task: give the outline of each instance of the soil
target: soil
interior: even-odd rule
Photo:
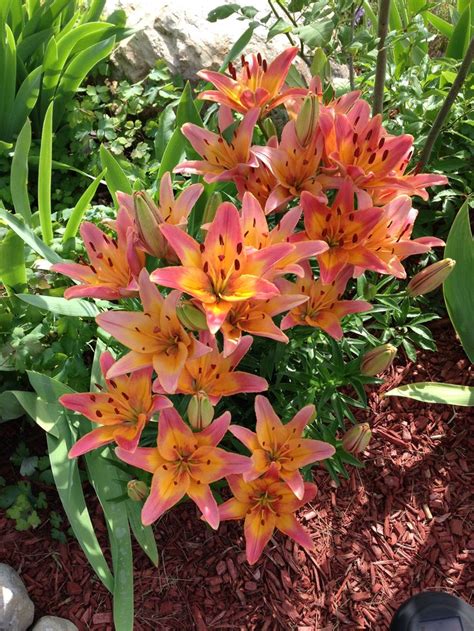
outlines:
[[[400,398],[384,398],[383,393],[399,384],[417,381],[445,381],[460,384],[472,383],[472,369],[448,324],[443,322],[436,329],[438,353],[420,352],[416,362],[400,360],[385,376],[385,383],[369,392],[369,410],[357,412],[361,421],[369,421],[374,436],[363,457],[365,468],[353,471],[349,480],[336,487],[322,467],[315,470],[315,480],[319,488],[318,498],[300,512],[300,519],[311,532],[316,547],[311,555],[286,538],[276,535],[260,561],[253,568],[246,564],[241,524],[224,523],[216,534],[196,518],[195,505],[184,504],[168,513],[154,528],[161,557],[159,568],[155,568],[137,547],[135,551],[135,631],[209,629],[327,631],[368,629],[386,631],[397,607],[412,595],[425,589],[450,592],[470,601],[474,584],[471,555],[474,548],[472,521],[472,409],[426,404]],[[111,597],[94,576],[76,541],[70,537],[65,545],[51,539],[49,523],[27,532],[17,532],[12,521],[0,515],[0,560],[14,566],[20,573],[35,604],[37,617],[47,614],[67,617],[81,630],[112,631]],[[10,483],[15,472],[9,462],[8,440],[2,440],[0,447],[0,472]],[[106,546],[105,527],[98,508],[94,521],[102,543]],[[15,421],[2,426],[2,435],[15,434]],[[53,491],[47,491],[49,505],[57,510],[57,499]],[[44,440],[40,432],[33,439]]]

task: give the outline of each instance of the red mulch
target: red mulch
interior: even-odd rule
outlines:
[[[428,380],[467,384],[473,373],[454,335],[438,326],[438,353],[420,353],[417,363],[404,362],[392,368],[384,385],[370,393],[370,410],[359,415],[373,427],[374,437],[364,457],[366,467],[352,472],[351,479],[336,488],[323,468],[316,469],[315,478],[319,488],[319,498],[301,511],[301,518],[313,535],[316,550],[311,555],[277,534],[258,565],[250,567],[246,564],[240,525],[225,522],[216,534],[196,518],[194,505],[183,505],[167,514],[155,528],[162,562],[157,570],[137,548],[135,556],[136,631],[173,629],[202,631],[213,629],[325,631],[367,629],[386,631],[395,609],[411,595],[425,589],[448,591],[469,600],[474,586],[473,573],[469,569],[469,551],[474,549],[471,508],[472,504],[472,410],[419,403],[405,399],[382,398],[382,392],[402,383]],[[70,618],[81,630],[112,631],[111,598],[92,573],[76,541],[72,540],[64,545],[51,540],[47,523],[30,532],[16,533],[12,521],[0,516],[0,560],[17,567],[35,603],[37,615],[50,614]],[[3,440],[0,449],[3,476],[11,479],[12,471],[7,461],[9,455]],[[103,537],[105,528],[98,511],[95,521]],[[4,434],[14,423],[2,427]]]

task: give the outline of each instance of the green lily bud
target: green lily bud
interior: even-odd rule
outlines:
[[[397,348],[390,344],[384,344],[371,349],[363,356],[360,368],[361,373],[366,376],[374,376],[388,369],[392,363],[397,353]]]
[[[147,497],[149,493],[149,489],[145,482],[136,479],[132,479],[127,484],[127,493],[130,499],[134,501],[142,501]]]
[[[273,136],[277,136],[277,131],[275,125],[273,121],[270,117],[268,117],[263,120],[262,126],[268,138],[272,138]]]
[[[319,105],[317,97],[313,94],[309,94],[304,100],[296,119],[295,126],[296,135],[301,145],[305,147],[310,143],[315,133],[319,115]]]
[[[370,441],[372,434],[368,423],[362,423],[354,426],[345,433],[342,439],[342,445],[345,451],[355,454],[362,453],[367,447]]]
[[[135,218],[140,240],[150,255],[161,258],[163,254],[163,238],[159,229],[159,225],[163,222],[158,208],[150,196],[144,191],[140,191],[133,194]]]
[[[453,259],[447,258],[430,265],[413,277],[408,284],[407,289],[409,296],[414,297],[428,293],[434,290],[441,285],[451,273],[456,263]]]
[[[183,302],[176,307],[176,314],[182,325],[191,330],[208,330],[205,314],[188,302]]]
[[[188,419],[193,429],[200,431],[207,427],[211,423],[214,416],[214,408],[210,402],[206,394],[202,393],[197,394],[192,396],[187,409]]]

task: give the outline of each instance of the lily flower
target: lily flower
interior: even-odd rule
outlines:
[[[413,137],[408,134],[393,136],[387,133],[382,124],[381,114],[371,118],[369,104],[360,98],[346,115],[325,108],[320,114],[320,127],[324,140],[324,163],[326,174],[319,179],[325,188],[338,188],[346,176],[352,178],[360,196],[365,199],[365,205],[369,205],[367,194],[371,197],[374,205],[382,205],[402,193],[410,196],[418,195],[425,200],[429,197],[425,187],[447,183],[447,177],[436,174],[418,174],[414,172],[405,173],[413,152]]]
[[[90,264],[68,263],[57,263],[50,268],[54,271],[69,276],[74,279],[81,281],[79,285],[67,288],[64,294],[64,298],[89,297],[112,300],[128,296],[133,296],[137,294],[138,287],[136,279],[145,263],[145,254],[136,245],[133,238],[134,231],[132,220],[123,208],[118,214],[115,224],[118,239],[112,239],[94,224],[90,222],[83,222],[80,229],[80,233],[89,258]]]
[[[418,211],[412,207],[411,198],[405,195],[401,195],[386,204],[382,217],[371,231],[366,242],[367,249],[380,260],[378,272],[385,274],[389,274],[399,278],[406,278],[406,271],[400,262],[409,256],[426,253],[433,247],[441,247],[445,245],[444,241],[435,237],[421,237],[414,239],[410,239]],[[356,264],[355,277],[364,272],[362,267]]]
[[[253,340],[251,336],[243,336],[231,354],[226,356],[219,351],[215,337],[207,332],[200,332],[200,342],[210,347],[212,351],[204,355],[188,360],[183,371],[180,376],[176,390],[178,394],[199,395],[206,395],[214,407],[223,396],[230,396],[241,393],[248,393],[261,392],[268,389],[268,382],[262,377],[245,372],[234,370],[246,354],[252,344]],[[159,373],[152,390],[160,393],[164,392],[161,382],[161,377]]]
[[[331,284],[325,285],[319,280],[313,280],[311,269],[307,266],[305,277],[297,280],[294,284],[284,279],[278,279],[278,284],[283,294],[303,294],[308,296],[309,300],[291,310],[283,319],[280,326],[283,331],[298,325],[320,328],[337,340],[342,339],[343,333],[340,323],[341,319],[348,314],[368,311],[373,307],[367,301],[353,300],[340,300],[354,269],[350,265],[339,274]]]
[[[272,191],[277,186],[278,181],[268,167],[260,160],[258,160],[258,166],[249,168],[242,174],[236,177],[234,181],[238,191],[239,199],[242,200],[245,193],[249,192],[255,196],[267,214],[266,207],[267,201]],[[268,146],[278,146],[277,137],[272,137],[274,138],[268,141]],[[276,208],[272,212],[277,212],[283,209],[285,203]]]
[[[164,223],[175,225],[184,230],[187,225],[189,215],[204,187],[200,184],[193,184],[184,189],[175,199],[170,172],[166,172],[161,179],[160,188],[159,205],[155,204],[152,198],[144,191],[135,192],[132,196],[118,191],[117,197],[121,207],[124,207],[135,222],[139,245],[147,252],[154,257],[167,260],[171,263],[177,262],[176,255],[169,247],[159,229],[159,225]]]
[[[228,429],[230,422],[230,413],[226,412],[200,433],[193,433],[174,408],[164,410],[159,416],[157,446],[153,448],[138,448],[132,453],[119,447],[116,451],[118,457],[123,461],[153,474],[150,492],[142,510],[142,522],[145,526],[151,524],[186,495],[201,509],[203,519],[215,530],[219,525],[219,513],[216,501],[210,489],[210,484],[228,475],[243,472],[248,468],[248,458],[225,451],[217,446]]]
[[[270,169],[277,181],[277,186],[273,189],[266,202],[265,211],[268,214],[280,209],[290,201],[300,196],[303,191],[308,191],[316,195],[321,192],[322,187],[317,176],[323,149],[323,139],[319,133],[313,134],[304,147],[298,138],[295,121],[289,121],[283,129],[281,141],[277,147],[270,145],[253,147],[254,154]]]
[[[320,277],[323,284],[329,285],[348,264],[356,266],[363,270],[368,269],[379,272],[384,272],[385,266],[376,255],[367,246],[374,228],[384,214],[383,209],[371,207],[356,211],[354,204],[354,187],[351,180],[346,180],[341,186],[331,206],[310,193],[304,192],[301,197],[301,205],[304,211],[304,220],[307,238],[325,241],[328,249],[316,255],[320,268]]]
[[[268,399],[258,394],[255,400],[256,428],[256,433],[244,427],[236,425],[229,426],[231,433],[243,443],[251,452],[252,467],[243,476],[246,482],[254,480],[269,471],[274,471],[275,475],[285,482],[299,500],[303,499],[305,489],[304,482],[299,469],[320,460],[324,460],[334,455],[335,451],[334,447],[328,443],[322,441],[302,438],[303,431],[306,426],[315,415],[315,405],[308,405],[303,408],[293,417],[291,421],[284,425],[276,414]]]
[[[286,212],[279,223],[274,228],[270,230],[264,211],[256,198],[250,193],[244,193],[242,207],[242,226],[244,237],[244,245],[248,251],[258,251],[270,246],[280,243],[291,243],[293,249],[285,256],[278,261],[272,269],[272,274],[279,275],[290,273],[301,277],[304,272],[299,263],[312,257],[320,255],[326,251],[329,247],[325,240],[307,240],[304,233],[294,233],[301,216],[301,208],[296,207]]]
[[[310,82],[309,87],[304,95],[295,95],[285,101],[285,107],[291,120],[295,121],[302,107],[305,97],[311,95],[316,95],[320,108],[320,112],[324,107],[337,113],[342,113],[347,114],[354,104],[359,100],[361,91],[352,91],[331,100],[324,102],[323,95],[323,89],[322,82],[319,76],[314,76]]]
[[[223,135],[214,133],[197,125],[190,123],[185,123],[180,130],[189,141],[197,153],[202,156],[203,160],[189,160],[181,163],[175,167],[174,172],[179,173],[203,175],[203,180],[209,183],[232,180],[237,176],[244,174],[248,168],[258,166],[258,162],[251,149],[253,131],[259,116],[259,109],[253,109],[246,114],[240,124],[232,134],[232,140],[228,141]]]
[[[145,368],[135,372],[129,376],[122,376],[110,380],[106,376],[115,361],[109,352],[103,352],[100,358],[100,366],[105,379],[106,389],[101,392],[93,392],[69,394],[62,395],[58,400],[64,407],[78,412],[100,426],[79,439],[69,451],[69,457],[74,458],[104,445],[114,442],[127,452],[132,452],[136,449],[144,427],[151,417],[159,411],[172,406],[171,402],[166,397],[158,395],[152,395],[151,388],[152,368]]]
[[[317,492],[316,486],[311,483],[305,483],[303,497],[298,499],[284,482],[280,481],[270,474],[266,476],[246,483],[241,475],[231,475],[226,477],[234,497],[219,506],[220,521],[244,519],[244,531],[246,542],[246,555],[248,563],[252,565],[258,561],[266,545],[270,540],[274,532],[275,528],[295,541],[303,547],[309,550],[313,549],[313,543],[309,534],[298,522],[294,514],[299,508],[314,498]]]
[[[229,76],[215,71],[202,70],[197,73],[199,77],[213,84],[217,90],[207,90],[198,95],[199,99],[217,102],[243,114],[254,108],[258,108],[262,115],[279,105],[292,96],[301,94],[303,89],[297,88],[282,90],[291,65],[298,52],[298,47],[291,47],[282,52],[268,65],[266,60],[259,54],[242,55],[241,60],[242,68],[239,75],[231,62],[228,66]]]
[[[234,303],[250,299],[265,300],[279,294],[277,287],[264,277],[275,265],[281,259],[294,249],[287,243],[277,244],[255,252],[248,252],[244,245],[244,236],[239,212],[233,204],[223,203],[219,207],[207,233],[204,243],[200,244],[177,227],[169,225],[161,225],[162,233],[181,261],[181,266],[160,268],[151,273],[150,277],[153,282],[185,292],[200,302],[205,313],[209,330],[214,334],[219,330]]]
[[[181,294],[175,290],[164,299],[158,289],[149,279],[147,270],[143,269],[139,278],[139,292],[144,311],[110,311],[99,314],[96,318],[97,324],[131,350],[111,367],[107,376],[111,378],[147,367],[153,367],[159,376],[165,392],[174,393],[187,359],[211,351],[208,347],[202,344],[186,331],[177,316],[176,310]]]

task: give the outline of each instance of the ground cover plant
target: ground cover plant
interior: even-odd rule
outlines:
[[[389,129],[357,89],[339,94],[326,89],[323,70],[305,86],[291,65],[302,48],[292,46],[268,62],[261,54],[239,56],[247,35],[229,55],[224,72],[200,71],[205,84],[196,97],[186,84],[176,105],[176,88],[158,68],[164,111],[140,146],[132,133],[122,152],[103,124],[106,141],[90,162],[91,182],[71,209],[51,208],[55,100],[46,111],[38,156],[38,212],[31,212],[28,199],[28,168],[32,129],[26,121],[13,149],[12,198],[15,214],[0,210],[3,226],[1,279],[6,290],[4,322],[16,326],[2,355],[13,378],[1,396],[5,421],[24,411],[46,431],[51,472],[71,527],[100,580],[113,592],[116,629],[133,628],[132,533],[153,564],[160,560],[151,525],[184,499],[196,503],[198,517],[215,530],[227,520],[243,521],[247,563],[256,564],[276,530],[311,550],[313,541],[294,514],[309,501],[318,509],[311,467],[320,462],[336,483],[354,465],[372,437],[369,425],[357,423],[354,410],[367,406],[366,386],[392,363],[399,347],[414,361],[417,349],[436,350],[428,323],[442,310],[423,296],[446,282],[446,303],[468,355],[473,350],[468,307],[473,295],[465,273],[473,259],[467,202],[452,225],[445,258],[434,262],[444,240],[416,229],[417,206],[429,207],[429,188],[447,185],[445,174],[423,172],[413,164],[414,136]],[[388,394],[472,405],[472,389],[424,383],[400,388]],[[0,495],[13,516],[34,527],[42,500],[26,488]],[[109,533],[111,568],[94,531],[81,482],[88,479],[101,503]],[[104,180],[113,207],[103,205],[85,213]],[[16,374],[26,370],[33,393],[15,384]],[[97,86],[87,96],[98,99]],[[83,455],[85,470],[77,462]]]

